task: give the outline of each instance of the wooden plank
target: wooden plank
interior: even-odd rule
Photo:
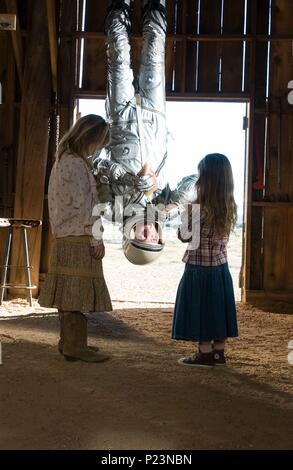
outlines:
[[[199,0],[185,0],[186,10],[186,33],[189,34],[196,34],[198,31],[199,17],[200,9]]]
[[[224,92],[242,92],[243,59],[243,51],[244,53],[243,43],[222,43],[222,83],[221,90]],[[232,0],[225,0],[224,4],[223,19],[223,34],[244,34],[245,0],[238,0],[237,4]]]
[[[49,222],[48,201],[49,200],[45,200],[44,203],[43,217],[42,236],[41,248],[40,269],[40,279],[42,274],[46,274],[48,272],[50,264],[50,259],[52,250],[52,246],[53,238]]]
[[[293,155],[292,150],[293,128],[293,118],[292,114],[290,115],[281,117],[281,152],[279,166],[280,164],[280,175],[281,179],[280,183],[281,187],[281,196],[282,200],[287,201],[293,201]],[[293,270],[293,264],[292,267]]]
[[[48,142],[48,120],[50,115],[51,99],[50,64],[48,51],[49,47],[47,29],[46,0],[30,0],[30,22],[28,32],[27,54],[24,77],[23,97],[21,107],[21,117],[19,135],[19,144],[17,164],[14,216],[20,218],[42,219],[43,211],[44,188],[47,162]],[[31,263],[33,267],[32,274],[32,283],[38,286],[41,242],[41,228],[29,230],[29,242]],[[17,265],[22,265],[22,248],[19,237],[16,235],[13,243],[12,264]],[[24,275],[19,271],[13,274],[12,282],[20,283],[24,282]]]
[[[287,219],[288,211],[286,208],[282,209],[265,208],[264,211],[264,290],[283,290],[285,287],[285,280],[287,275],[286,268],[286,241],[288,234],[288,224]]]
[[[45,192],[43,212],[42,235],[41,249],[40,268],[40,283],[43,275],[48,272],[51,254],[53,237],[51,231],[49,222],[48,199],[48,190],[49,180],[51,172],[52,167],[55,161],[57,136],[57,129],[58,123],[56,113],[52,112],[50,123],[49,145],[48,148],[48,158],[46,171],[45,186]]]
[[[280,208],[285,208],[290,209],[288,208],[293,208],[293,202],[273,202],[263,201],[259,201],[257,202],[253,202],[252,205],[254,207],[261,207]]]
[[[231,92],[241,93],[242,89],[242,82],[243,60],[243,45],[236,43],[222,43],[222,63],[221,86],[221,91],[226,92],[233,93]]]
[[[278,200],[289,200],[292,196],[292,115],[290,114],[291,108],[287,101],[286,92],[287,84],[291,76],[293,63],[291,42],[282,45],[277,42],[271,45],[272,57],[272,71],[270,79],[271,108],[275,111],[270,116],[270,122],[269,129],[270,141],[269,154],[270,160],[268,193],[270,197],[274,197]]]
[[[252,304],[257,307],[264,309],[268,312],[269,311],[277,313],[293,314],[293,290],[269,291],[259,291],[247,290],[245,294],[246,300],[248,303]]]
[[[13,214],[13,197],[14,175],[14,167],[13,163],[15,141],[14,136],[14,119],[15,109],[13,105],[15,88],[15,62],[9,59],[13,53],[9,32],[0,34],[0,80],[2,85],[3,103],[0,109],[0,211],[1,217],[11,217]],[[0,264],[2,264],[4,253],[4,246],[6,235],[6,230],[0,230]]]
[[[254,139],[253,156],[252,179],[252,200],[255,201],[262,200],[263,198],[264,187],[265,179],[264,175],[265,167],[265,116],[257,114],[254,118]]]
[[[293,229],[293,207],[291,207],[287,209],[287,224],[286,243],[287,247],[286,252],[286,271],[285,284],[285,288],[289,290],[289,289],[293,290],[293,268],[292,270],[293,264],[293,235],[292,237]]]
[[[104,39],[88,39],[84,41],[84,52],[83,73],[82,88],[90,90],[106,90],[107,72],[107,63],[105,41]]]
[[[268,171],[266,177],[266,198],[270,200],[280,200],[280,189],[278,186],[278,161],[279,139],[279,116],[275,114],[274,115],[270,115],[268,133],[269,131],[268,167]]]
[[[97,2],[96,0],[87,0],[86,6],[85,27],[85,31],[97,31],[104,32],[104,23],[107,11],[109,4],[107,1],[101,1]]]
[[[263,212],[263,208],[253,207],[252,209],[251,226],[251,230],[250,237],[251,235],[250,264],[250,274],[249,281],[250,289],[257,290],[263,290],[263,278],[264,272],[262,246],[262,234]]]
[[[250,98],[250,94],[240,93],[201,93],[197,92],[196,95],[194,92],[192,93],[169,92],[167,95],[167,99],[171,100],[182,101],[197,101],[226,102],[242,102],[246,101],[249,102]],[[96,98],[105,99],[106,95],[105,90],[95,90],[97,91],[84,90],[76,88],[75,91],[75,98]]]
[[[195,93],[198,89],[198,57],[197,52],[199,47],[199,43],[194,43],[188,41],[186,47],[186,93]]]
[[[273,13],[272,18],[272,35],[279,34],[292,34],[293,28],[293,9],[292,0],[273,0],[272,4],[273,8],[272,9]]]
[[[267,72],[267,59],[268,47],[266,43],[257,43],[255,48],[256,62],[255,85],[255,105],[257,108],[261,107],[265,107],[266,99]]]
[[[217,43],[206,42],[202,42],[199,44],[198,63],[198,86],[197,90],[201,93],[214,93],[219,92],[220,83],[219,82],[219,70],[221,49]]]
[[[199,51],[198,55],[199,59],[198,64],[198,86],[197,90],[200,92],[218,92],[220,89],[220,79],[219,75],[220,69],[221,47],[218,43],[212,43],[202,42],[199,46]],[[199,30],[200,34],[221,34],[221,8],[222,4],[221,0],[205,0],[201,2],[200,13],[200,21]]]
[[[182,28],[182,34],[184,35],[184,39],[182,42],[182,66],[180,70],[180,90],[183,94],[186,90],[186,75],[187,53],[187,42],[186,38],[187,24],[187,2],[185,1],[183,2],[182,17],[182,22],[181,20]]]
[[[270,86],[270,93],[275,97],[280,96],[285,98],[282,101],[282,110],[284,111],[292,109],[292,105],[290,106],[287,100],[287,96],[286,92],[289,81],[292,80],[293,58],[292,41],[274,41],[271,45],[271,63]]]
[[[52,83],[53,91],[57,94],[57,44],[56,21],[56,7],[55,0],[47,0],[47,5],[48,25],[49,41],[50,51],[51,69]]]
[[[16,24],[16,30],[11,32],[12,41],[13,45],[14,52],[20,85],[21,89],[23,85],[23,53],[22,40],[19,21],[18,18],[18,8],[16,0],[6,0],[6,7],[8,12],[13,14],[17,17]]]
[[[168,34],[166,39],[169,41],[184,41],[185,38],[190,41],[195,41],[193,42],[201,41],[208,42],[206,41],[216,42],[220,41],[221,42],[227,41],[228,42],[242,42],[244,41],[251,42],[255,40],[263,42],[286,41],[293,40],[293,33],[289,34],[272,36],[267,34],[256,35],[248,34],[194,34],[188,33],[185,35],[177,33],[175,34]],[[104,38],[105,34],[102,32],[98,32],[76,31],[74,35],[77,38]],[[141,32],[135,34],[131,34],[131,39],[138,40],[142,40]],[[62,32],[61,37],[71,37],[71,35]],[[25,36],[25,33],[22,34]]]
[[[246,41],[246,47],[244,51],[244,69],[243,73],[244,85],[243,93],[247,93],[245,94],[251,93],[252,87],[252,85],[250,81],[251,69],[251,50],[253,46],[251,43]]]
[[[245,0],[237,0],[237,2],[234,0],[224,0],[223,24],[223,32],[226,34],[243,34],[244,28],[245,6]]]
[[[200,34],[221,34],[221,16],[222,0],[201,0],[200,13]]]
[[[76,33],[77,21],[77,13],[76,2],[73,3],[72,0],[62,0],[60,16],[60,28],[61,36],[59,49],[58,66],[58,83],[59,103],[60,125],[60,139],[63,135],[63,133],[69,129],[73,122],[74,100],[73,92],[77,77],[76,63],[77,53],[77,43],[74,34]],[[61,33],[65,33],[67,36],[63,37]]]
[[[174,71],[173,78],[174,78],[172,86],[172,93],[179,93],[186,94],[181,92],[184,86],[185,81],[182,84],[181,80],[185,80],[181,73],[182,68],[186,66],[186,60],[188,63],[188,59],[184,60],[183,51],[183,43],[176,43],[175,48],[173,54],[173,73]],[[167,48],[166,62],[167,64],[169,59],[168,54],[168,50]],[[170,91],[166,88],[167,97]],[[188,68],[185,76],[188,78]],[[187,67],[189,65],[187,62]],[[167,74],[166,77],[167,79]]]
[[[258,0],[257,2],[254,1],[256,0],[252,0],[253,4],[255,2],[256,4],[257,10],[257,16],[256,33],[259,34],[268,34],[268,26],[269,14],[270,0]]]
[[[243,257],[241,270],[242,274],[242,284],[241,297],[242,301],[246,301],[246,293],[251,287],[251,275],[253,268],[252,246],[253,242],[252,237],[252,222],[253,218],[252,197],[252,188],[254,145],[254,122],[255,116],[254,112],[255,108],[255,65],[256,61],[255,48],[256,43],[255,38],[257,26],[257,6],[256,2],[252,2],[249,14],[249,30],[253,37],[254,38],[251,44],[249,59],[250,60],[249,79],[250,101],[248,110],[249,128],[246,133],[246,137],[247,155],[245,163],[245,176],[244,199],[244,219],[243,242]]]
[[[26,33],[26,32],[28,24],[28,18],[30,15],[28,5],[28,1],[21,1],[17,0],[18,15],[18,19],[20,24],[20,29],[23,37]]]

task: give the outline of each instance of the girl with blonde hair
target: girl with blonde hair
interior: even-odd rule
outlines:
[[[238,337],[235,301],[232,281],[227,262],[227,245],[230,233],[236,224],[237,216],[237,207],[233,195],[234,187],[232,170],[231,165],[227,157],[221,154],[210,154],[201,160],[198,166],[199,175],[196,184],[197,196],[194,202],[200,205],[200,237],[199,246],[186,250],[183,260],[186,264],[185,270],[178,288],[174,314],[172,335],[173,339],[198,342],[198,352],[188,357],[180,358],[179,363],[184,365],[202,367],[210,367],[214,365],[225,365],[226,361],[224,351],[227,337]],[[183,239],[179,231],[179,238],[183,241],[191,241]],[[190,227],[195,227],[190,219],[189,221]]]
[[[60,322],[60,340],[58,346],[59,351],[66,360],[73,361],[80,360],[88,362],[102,362],[108,359],[106,355],[87,348],[87,320],[83,312],[104,311],[112,310],[112,305],[103,273],[102,262],[105,252],[103,240],[94,238],[92,232],[92,227],[98,218],[92,216],[93,207],[98,203],[96,181],[92,173],[93,169],[89,157],[102,149],[108,143],[109,127],[102,117],[91,114],[79,119],[60,141],[55,162],[50,176],[48,194],[49,214],[51,227],[54,238],[50,267],[40,294],[39,303],[45,307],[54,307],[58,309]]]

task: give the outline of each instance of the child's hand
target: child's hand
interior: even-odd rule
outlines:
[[[91,255],[94,259],[101,260],[105,255],[105,247],[103,242],[102,240],[93,246],[91,246]]]

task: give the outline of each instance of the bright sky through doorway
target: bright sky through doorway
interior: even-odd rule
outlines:
[[[182,177],[197,172],[198,161],[209,153],[223,153],[229,158],[232,165],[235,185],[235,198],[238,206],[239,222],[243,212],[245,145],[245,133],[243,129],[243,118],[246,114],[246,103],[184,102],[174,102],[168,101],[166,109],[168,132],[169,130],[168,149],[167,172],[170,185],[174,187]],[[82,115],[93,113],[105,116],[104,100],[85,100],[79,100],[79,109]]]

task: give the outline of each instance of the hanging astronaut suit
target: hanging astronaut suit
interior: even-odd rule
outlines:
[[[111,10],[106,20],[107,40],[108,76],[108,93],[106,103],[107,116],[112,119],[111,134],[111,160],[121,164],[127,172],[137,174],[146,160],[153,170],[157,170],[166,153],[166,144],[165,91],[165,46],[166,24],[164,9],[162,5],[165,1],[147,2],[143,11],[143,44],[139,74],[137,81],[137,91],[134,87],[134,79],[130,61],[130,50],[129,37],[130,25],[129,8]],[[163,188],[166,183],[161,170],[159,178],[159,187]]]
[[[110,202],[113,210],[115,196],[121,196],[123,203],[121,208],[115,204],[115,220],[124,223],[124,251],[127,258],[136,264],[144,264],[157,258],[163,249],[162,232],[162,221],[154,220],[159,234],[159,242],[151,244],[133,240],[131,236],[132,229],[140,223],[145,223],[146,208],[152,199],[157,202],[181,202],[178,191],[172,194],[168,189],[164,166],[167,153],[167,136],[165,110],[165,49],[166,27],[166,0],[143,0],[143,43],[139,73],[135,86],[131,65],[129,35],[131,27],[130,16],[131,0],[113,0],[106,19],[105,27],[107,36],[108,84],[106,104],[107,115],[111,122],[109,147],[110,159],[95,158],[94,162],[98,183],[100,202]],[[137,176],[146,161],[157,176],[158,187],[151,197],[149,195],[153,187],[153,180],[149,175]],[[135,215],[130,212],[125,216],[123,209],[130,207],[136,203]],[[188,181],[189,190],[194,187],[194,179]],[[182,193],[186,194],[186,181]],[[137,203],[141,209],[137,211]]]

